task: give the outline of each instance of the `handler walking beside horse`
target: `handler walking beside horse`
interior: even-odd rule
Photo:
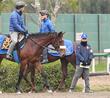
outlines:
[[[85,82],[85,87],[84,92],[87,93],[92,92],[90,91],[89,76],[89,67],[91,63],[93,57],[93,53],[91,48],[89,44],[88,46],[87,39],[87,34],[83,33],[81,36],[81,41],[79,45],[77,46],[76,51],[76,68],[74,76],[72,81],[71,84],[69,92],[73,92],[75,88],[76,84],[78,80],[81,76],[81,74]]]
[[[50,33],[48,32],[54,33],[52,32],[56,33],[55,32],[54,26],[52,22],[49,18],[49,14],[47,10],[43,10],[38,13],[40,13],[41,23],[40,29],[40,33]],[[47,55],[47,51],[46,47],[43,51],[43,59],[42,63],[47,63],[48,62]]]

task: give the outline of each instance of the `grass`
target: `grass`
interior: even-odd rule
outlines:
[[[107,66],[106,62],[102,60],[102,61],[96,63],[95,67],[95,71],[98,72],[106,72]],[[92,71],[92,65],[90,68],[90,71]]]

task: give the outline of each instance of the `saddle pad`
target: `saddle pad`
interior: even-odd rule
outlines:
[[[6,37],[1,48],[2,49],[8,49],[11,42],[11,38],[7,37]]]
[[[18,63],[20,63],[19,57],[17,51],[15,49],[12,54],[13,56],[14,61]],[[5,54],[3,55],[7,54],[7,49],[0,49],[0,54]]]
[[[6,36],[4,35],[0,35],[0,50],[3,44],[4,39],[5,41]]]
[[[66,47],[66,56],[71,55],[73,53],[74,49],[72,41],[64,39],[66,40],[64,40],[64,44]],[[56,52],[58,51],[53,50],[49,49],[51,50],[48,50],[48,53],[54,56],[60,56],[60,53]]]

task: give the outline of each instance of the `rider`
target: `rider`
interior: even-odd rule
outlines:
[[[26,37],[28,34],[28,32],[24,24],[23,15],[22,15],[24,11],[25,6],[26,6],[25,2],[21,1],[17,1],[19,2],[16,2],[15,9],[11,14],[10,19],[10,23],[9,27],[10,35],[12,41],[7,52],[6,58],[8,59],[12,59],[12,53],[15,46],[18,41],[22,39],[20,38],[23,38],[25,34]]]
[[[55,32],[54,26],[52,22],[49,18],[49,14],[47,10],[43,10],[38,13],[40,13],[41,23],[40,29],[40,33],[51,33]],[[48,62],[47,55],[47,51],[46,47],[43,51],[43,59],[42,63],[47,63]]]
[[[81,41],[79,45],[77,46],[76,51],[76,68],[75,73],[73,77],[73,80],[72,80],[69,92],[70,92],[74,91],[76,84],[81,75],[82,75],[83,78],[85,82],[85,86],[83,87],[85,87],[84,92],[88,93],[92,91],[90,91],[89,78],[89,67],[91,63],[93,56],[93,52],[90,46],[89,44],[88,46],[87,39],[87,34],[85,33],[84,32],[81,36]]]

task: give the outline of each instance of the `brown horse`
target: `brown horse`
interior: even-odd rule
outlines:
[[[58,89],[61,89],[65,83],[65,80],[67,76],[67,67],[70,62],[73,66],[75,68],[76,59],[76,55],[74,51],[72,54],[67,56],[65,55],[61,56],[63,57],[55,56],[54,56],[48,53],[48,60],[49,62],[53,62],[59,59],[60,59],[61,65],[62,74],[62,78],[58,87]],[[64,40],[63,39],[61,43],[62,43],[63,46],[64,44]],[[75,45],[73,42],[73,47],[75,47]]]
[[[41,74],[44,78],[45,82],[45,86],[49,89],[50,89],[49,82],[48,84],[47,76],[44,71],[43,72],[42,66],[40,62],[40,57],[44,48],[45,48],[50,44],[52,44],[56,50],[58,50],[60,45],[61,39],[62,41],[63,34],[62,32],[58,33],[54,33],[56,32],[52,33],[44,34],[40,33],[34,34],[30,34],[28,38],[26,40],[24,47],[19,51],[20,63],[20,68],[18,81],[16,85],[16,88],[17,92],[20,92],[20,83],[23,77],[28,83],[30,83],[31,87],[32,87],[31,90],[31,91],[35,91],[35,84],[34,82],[35,72],[36,67],[37,69]],[[26,74],[29,72],[31,72],[31,83],[28,81],[26,77]],[[0,55],[0,64],[2,60],[4,58],[6,58],[6,54],[2,55]]]

